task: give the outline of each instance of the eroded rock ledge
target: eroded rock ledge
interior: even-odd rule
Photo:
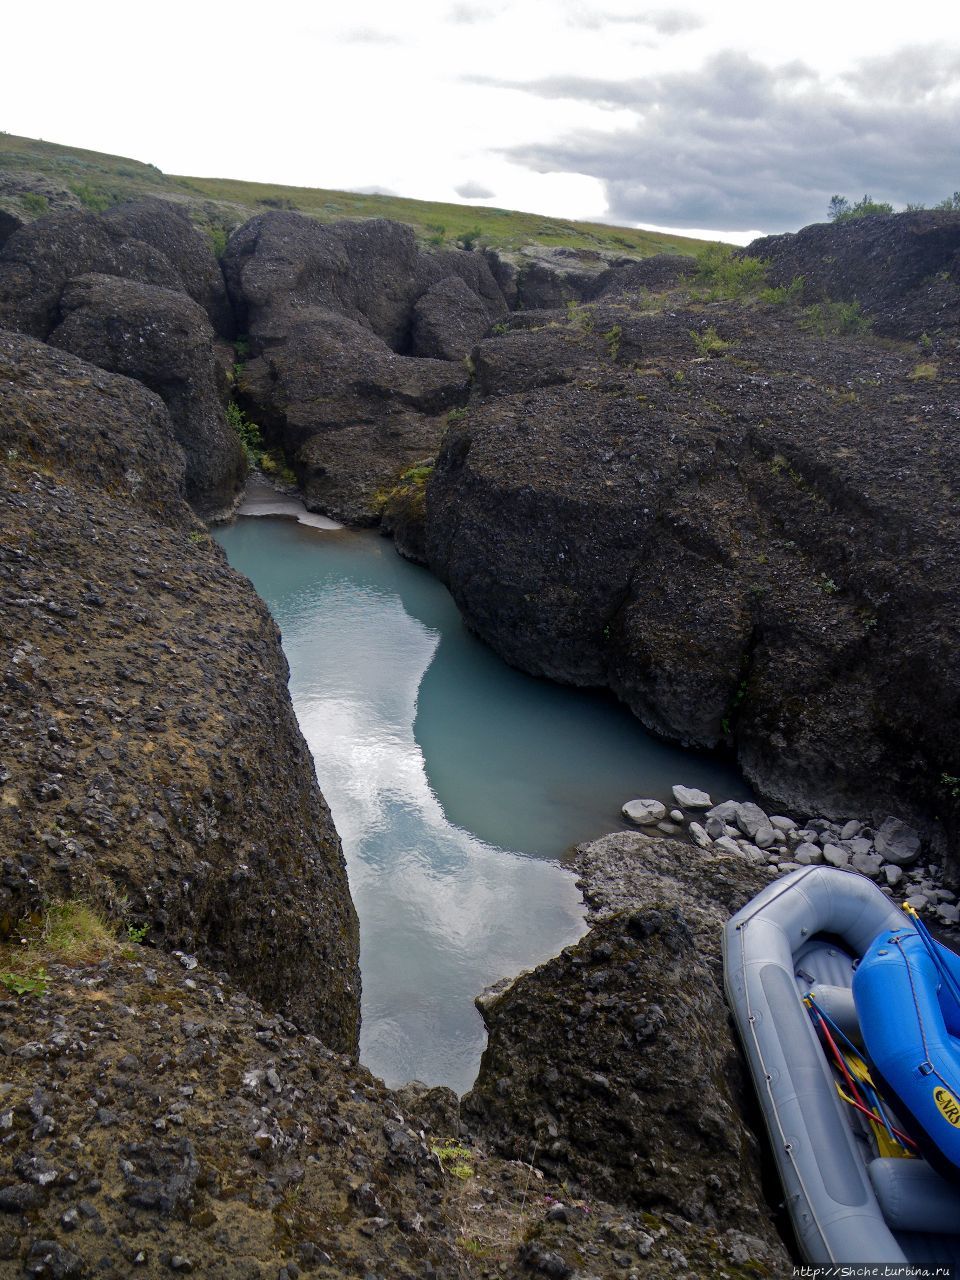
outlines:
[[[159,943],[199,954],[263,1000],[348,1053],[356,1047],[359,1012],[358,939],[340,845],[293,714],[277,627],[248,582],[234,571],[183,500],[184,458],[162,400],[141,386],[24,336],[0,332],[0,590],[5,634],[0,715],[0,839],[3,849],[0,918],[5,936],[45,898],[91,896],[131,923],[147,924]]]
[[[742,1118],[746,1085],[724,1002],[720,948],[721,924],[768,881],[742,857],[718,856],[673,841],[620,832],[579,848],[577,862],[594,924],[585,938],[553,960],[479,1002],[490,1035],[477,1083],[463,1103],[469,1122],[502,1153],[514,1155],[535,1146],[534,1161],[548,1174],[595,1195],[615,1196],[644,1211],[677,1213],[699,1230],[738,1231],[762,1239],[775,1258],[780,1248],[758,1180],[758,1143]]]

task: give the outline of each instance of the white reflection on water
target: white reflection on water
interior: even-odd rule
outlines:
[[[291,690],[302,730],[314,754],[319,781],[345,846],[352,892],[362,924],[361,957],[364,984],[361,1056],[368,1067],[394,1085],[412,1077],[464,1091],[473,1081],[485,1039],[482,1025],[472,997],[490,982],[547,958],[582,934],[582,906],[571,875],[554,864],[494,848],[448,822],[427,780],[423,756],[413,734],[418,688],[439,644],[441,634],[408,614],[397,597],[374,588],[329,582],[285,599],[279,617],[291,672]]]

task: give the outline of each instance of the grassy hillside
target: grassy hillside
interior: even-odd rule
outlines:
[[[429,202],[392,196],[356,194],[331,190],[273,185],[235,180],[166,175],[154,166],[131,159],[0,133],[0,208],[30,219],[52,208],[81,207],[100,209],[118,201],[150,194],[188,204],[196,221],[212,230],[229,230],[255,213],[271,208],[293,209],[323,221],[351,218],[385,217],[411,225],[424,241],[435,244],[463,241],[509,249],[532,243],[605,251],[640,257],[663,252],[694,254],[705,242],[692,238],[487,207]]]

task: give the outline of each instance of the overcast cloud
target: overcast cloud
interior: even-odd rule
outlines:
[[[344,190],[386,190],[429,201],[465,200],[561,217],[639,224],[744,242],[754,232],[792,229],[824,217],[831,194],[931,204],[960,188],[960,22],[945,0],[911,0],[910,6],[815,0],[787,7],[764,0],[602,0],[422,0],[404,7],[391,0],[366,0],[352,7],[258,0],[165,0],[162,22],[152,9],[120,0],[45,0],[44,5],[8,4],[3,13],[4,69],[0,79],[0,129],[156,163],[165,172]],[[224,68],[243,69],[243,129],[222,128]]]
[[[705,25],[704,19],[694,12],[683,9],[668,9],[664,8],[631,13],[620,13],[605,11],[586,10],[576,15],[574,19],[576,24],[589,29],[600,29],[609,25],[650,27],[659,34],[669,36],[698,29]]]
[[[495,198],[495,192],[480,183],[470,180],[459,185],[454,188],[456,194],[462,198],[468,200],[476,199],[481,200],[491,199]]]
[[[826,217],[828,199],[835,191],[856,198],[867,192],[900,206],[910,201],[934,202],[960,186],[960,101],[956,93],[960,53],[913,46],[886,57],[867,60],[852,68],[835,87],[801,61],[770,67],[743,53],[721,52],[696,69],[625,81],[563,76],[510,86],[540,97],[571,100],[632,113],[635,123],[606,132],[595,129],[578,129],[555,141],[514,146],[505,150],[510,159],[541,172],[577,172],[603,181],[612,220],[699,227],[791,229]]]

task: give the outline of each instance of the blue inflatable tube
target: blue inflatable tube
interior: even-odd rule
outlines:
[[[866,951],[853,977],[853,994],[863,1039],[874,1077],[932,1166],[952,1180],[960,1182],[960,1007],[915,928],[881,932]],[[936,944],[938,959],[954,974],[960,973],[960,958]]]

